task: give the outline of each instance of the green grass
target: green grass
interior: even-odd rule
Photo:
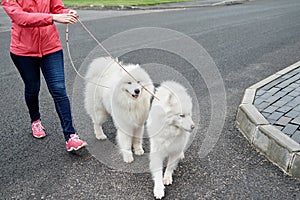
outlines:
[[[119,5],[128,6],[145,6],[161,4],[177,2],[182,2],[187,1],[189,0],[63,0],[64,5],[67,6],[88,6],[92,5],[97,6],[103,6],[101,5],[108,6],[121,6]]]

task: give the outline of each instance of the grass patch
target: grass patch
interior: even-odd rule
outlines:
[[[177,2],[181,2],[190,1],[188,0],[63,0],[64,5],[67,6],[88,6],[92,5],[97,6],[121,6],[119,5],[128,6],[147,6],[161,4],[172,3]]]

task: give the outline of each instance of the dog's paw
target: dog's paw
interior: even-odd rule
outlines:
[[[164,193],[164,189],[154,189],[153,194],[154,192],[154,197],[157,199],[162,199],[163,198],[165,194]]]
[[[143,155],[144,153],[144,152],[143,148],[137,148],[139,149],[134,149],[135,156],[136,155]]]
[[[134,159],[132,155],[132,152],[131,154],[127,153],[126,153],[124,154],[123,155],[123,159],[125,163],[130,163],[134,161]]]
[[[99,140],[103,140],[107,139],[107,136],[104,134],[95,134],[97,139]]]
[[[180,159],[183,160],[185,157],[184,153],[182,152],[180,155]]]
[[[173,181],[172,178],[172,176],[165,176],[163,179],[164,186],[165,185],[171,185]]]

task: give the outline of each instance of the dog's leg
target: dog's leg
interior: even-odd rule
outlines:
[[[107,117],[107,113],[102,112],[100,113],[98,112],[93,118],[94,128],[94,132],[97,139],[102,140],[106,139],[107,137],[104,133],[102,128],[102,124],[106,121]]]
[[[178,153],[180,154],[174,154],[169,156],[166,170],[165,171],[163,181],[165,186],[166,185],[171,185],[173,180],[172,177],[173,172],[176,168],[182,156],[182,153]]]
[[[100,140],[104,140],[108,138],[107,137],[104,133],[101,125],[97,124],[94,124],[94,129],[96,138]]]
[[[153,192],[156,199],[160,199],[164,197],[164,193],[163,174],[163,157],[157,153],[155,152],[150,154],[150,169],[154,183],[154,187]]]
[[[134,159],[132,153],[131,146],[132,148],[132,136],[129,135],[123,132],[119,129],[117,131],[117,139],[123,158],[124,162],[129,163],[131,163]]]
[[[134,153],[137,155],[143,155],[144,153],[144,151],[142,147],[143,140],[144,126],[140,128],[139,128],[136,130],[134,135],[132,139],[133,141],[133,145]]]

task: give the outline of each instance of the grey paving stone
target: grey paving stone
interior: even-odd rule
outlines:
[[[287,87],[285,88],[284,88],[280,91],[286,92],[290,92],[296,89],[291,87]]]
[[[272,96],[271,96],[265,100],[264,101],[266,102],[273,103],[277,101],[280,97]]]
[[[256,96],[260,96],[264,94],[266,91],[267,90],[260,89],[256,92]]]
[[[292,87],[296,89],[297,88],[300,86],[300,84],[298,84],[294,82],[295,83],[290,84],[290,87]]]
[[[269,93],[275,94],[276,93],[281,90],[281,88],[273,87],[268,90],[266,91]]]
[[[299,73],[295,70],[292,71],[287,74],[292,75],[294,76],[289,78],[298,77]]]
[[[294,70],[293,71],[297,73],[299,73],[300,71],[300,67],[299,67]]]
[[[300,96],[299,96],[295,98],[294,101],[299,102],[300,105]]]
[[[286,105],[291,107],[295,107],[300,104],[300,102],[298,102],[298,101],[294,99],[294,100],[287,102],[287,104]]]
[[[271,106],[268,106],[265,110],[264,108],[263,112],[272,113],[280,107],[269,105]]]
[[[293,107],[285,105],[283,106],[278,109],[277,110],[277,111],[286,113],[293,109]]]
[[[294,84],[298,84],[296,83],[295,82],[300,79],[299,78],[298,76],[294,76],[290,78],[289,77],[288,81],[292,87],[296,87],[295,86]]]
[[[292,82],[295,82],[300,79],[300,74],[297,72],[295,71],[291,72],[295,75],[289,78],[290,79],[294,81]]]
[[[273,84],[272,83],[272,82],[268,84],[261,88],[261,89],[266,90],[268,90],[275,86],[277,83]]]
[[[275,112],[277,111],[273,112],[270,116],[267,117],[268,120],[271,119],[276,121],[285,114],[281,112]]]
[[[277,120],[275,124],[278,125],[285,126],[293,119],[288,117],[283,116],[278,120]]]
[[[287,117],[294,118],[295,118],[299,116],[300,114],[300,112],[292,110],[284,115]]]
[[[298,125],[289,124],[287,125],[286,125],[284,129],[281,131],[284,133],[288,135],[288,136],[292,136],[298,128],[300,126]]]
[[[276,86],[277,88],[277,85],[286,80],[287,79],[280,78],[276,79],[273,81],[269,83],[260,89],[267,90],[268,90]]]
[[[280,99],[283,101],[284,101],[288,102],[294,100],[295,98],[296,97],[292,97],[288,95],[285,96]]]
[[[300,125],[300,116],[297,117],[290,122],[294,124]]]
[[[284,88],[290,85],[291,83],[289,79],[286,80],[277,85],[277,87]]]
[[[263,110],[271,104],[267,102],[263,102],[258,105],[254,104],[257,109],[258,107],[258,110],[262,111]]]
[[[288,93],[283,91],[282,91],[278,91],[278,92],[273,95],[273,96],[278,97],[279,97],[279,98],[284,96]]]
[[[269,123],[273,125],[274,123],[275,125],[276,120],[272,119],[266,119],[270,122]]]
[[[260,113],[266,118],[270,116],[271,114],[270,113],[262,112]]]
[[[291,138],[295,141],[300,144],[300,132],[298,129],[292,136]]]
[[[295,97],[300,96],[300,91],[292,90],[294,91],[292,91],[289,93],[287,94],[290,96],[291,96]]]
[[[272,104],[275,106],[281,107],[287,103],[287,102],[280,100],[279,100],[274,103]]]
[[[276,93],[277,92],[268,92],[264,93],[264,94],[260,96],[260,98],[265,100],[272,96],[272,95]]]
[[[295,106],[293,110],[298,111],[300,111],[300,105],[297,105],[296,108]]]
[[[291,73],[288,73],[282,76],[282,78],[286,79],[290,78],[296,74],[289,72]],[[293,71],[292,70],[292,72],[293,72]]]
[[[275,125],[276,124],[272,125],[279,130],[281,131],[284,127],[285,126]]]
[[[258,105],[264,102],[265,98],[262,98],[261,96],[257,98],[254,100],[254,105]]]

